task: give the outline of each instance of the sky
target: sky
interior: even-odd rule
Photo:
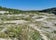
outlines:
[[[56,7],[56,0],[0,0],[0,6],[9,8],[13,8],[23,10],[40,10],[49,8]]]

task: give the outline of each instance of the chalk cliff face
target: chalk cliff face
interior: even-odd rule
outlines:
[[[17,11],[16,13],[15,11],[15,15],[13,12],[5,14],[1,14],[0,15],[0,40],[56,40],[56,15],[43,12],[34,12],[36,11],[32,12],[33,11],[29,12],[30,11],[24,12],[26,11],[22,12],[23,11],[19,12]],[[1,10],[0,12],[1,13]],[[11,13],[12,13],[12,14],[11,15]]]

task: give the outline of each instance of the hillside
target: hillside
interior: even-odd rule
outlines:
[[[0,11],[9,11],[9,13],[10,15],[12,11],[12,14],[24,13],[34,13],[41,12],[50,13],[51,15],[51,13],[56,15],[56,7],[52,8],[50,8],[42,10],[31,10],[27,11],[21,10],[11,8],[1,7],[0,5]]]
[[[15,9],[11,8],[1,7],[0,5],[0,11],[8,11],[10,15],[12,11],[12,14],[19,13],[21,13],[22,10]]]
[[[38,11],[41,12],[52,13],[56,15],[56,7],[52,8],[42,10]]]
[[[56,40],[56,15],[52,14],[52,13],[48,13],[48,12],[39,12],[39,11],[25,11],[24,10],[22,11],[22,10],[17,10],[17,9],[9,9],[9,8],[6,8],[4,9],[4,8],[2,8],[0,9],[0,13],[5,13],[5,14],[0,14],[0,40]],[[7,13],[3,11],[9,11],[9,13]],[[15,10],[15,12],[13,12]],[[6,9],[6,10],[5,9]],[[8,10],[7,9],[8,9]],[[11,11],[12,10],[12,11]],[[2,11],[2,12],[1,12]],[[19,11],[20,11],[20,12]]]

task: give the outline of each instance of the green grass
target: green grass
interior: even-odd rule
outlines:
[[[0,38],[16,38],[20,40],[40,40],[41,38],[41,37],[38,31],[35,30],[26,25],[19,25],[17,26],[11,26],[6,28],[8,29],[4,32],[0,32]],[[30,35],[30,39],[29,37]]]

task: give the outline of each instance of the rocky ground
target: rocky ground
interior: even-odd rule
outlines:
[[[13,14],[9,15],[11,14],[5,15],[6,14],[0,15],[0,40],[56,40],[56,15],[52,14],[44,13],[26,13],[24,14]]]

